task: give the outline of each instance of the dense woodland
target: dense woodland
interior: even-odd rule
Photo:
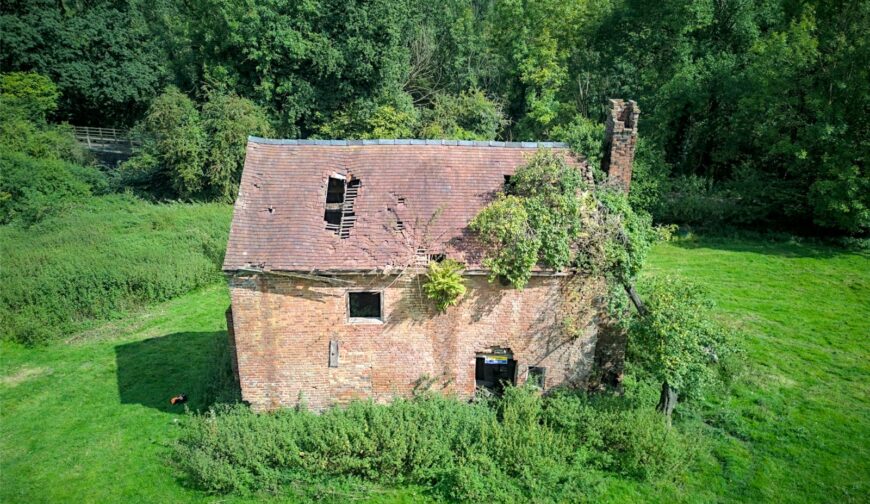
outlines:
[[[632,201],[662,222],[785,228],[802,232],[864,234],[870,227],[870,181],[866,166],[870,140],[867,112],[870,108],[870,4],[862,1],[738,0],[589,0],[495,1],[328,0],[240,2],[226,0],[168,1],[9,0],[0,5],[0,67],[5,71],[35,72],[50,78],[59,92],[58,107],[47,115],[50,123],[134,127],[148,141],[122,171],[121,182],[160,198],[232,200],[245,134],[330,138],[405,137],[567,141],[594,160],[598,157],[606,97],[637,99],[641,108],[641,142]]]

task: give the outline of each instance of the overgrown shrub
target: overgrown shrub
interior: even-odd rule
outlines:
[[[613,472],[640,479],[655,479],[678,474],[687,467],[694,454],[684,435],[674,428],[669,428],[664,418],[655,411],[649,397],[642,401],[629,397],[602,395],[587,396],[579,394],[558,392],[546,400],[544,414],[545,422],[554,428],[569,435],[571,443],[585,447],[588,452],[588,464],[596,469]]]
[[[493,140],[508,123],[500,103],[486,96],[484,92],[478,89],[472,89],[456,95],[444,94],[437,94],[433,100],[432,108],[424,109],[423,116],[424,123],[420,134],[423,138],[469,140]]]
[[[0,74],[0,148],[4,153],[13,152],[20,152],[39,159],[62,160],[83,163],[87,157],[83,149],[78,146],[71,128],[67,125],[48,124],[45,119],[52,114],[56,108],[59,95],[55,86],[48,78],[34,73],[13,72],[8,74]]]
[[[503,399],[469,404],[436,395],[423,395],[411,400],[399,399],[386,406],[361,401],[317,415],[293,409],[258,415],[241,405],[219,407],[206,414],[187,417],[184,433],[174,452],[174,462],[197,487],[215,493],[287,492],[296,483],[314,481],[325,476],[347,478],[368,482],[423,485],[440,498],[471,502],[579,501],[597,496],[602,471],[612,471],[640,479],[671,478],[685,470],[692,456],[687,439],[650,408],[640,409],[622,397],[602,402],[569,392],[545,398],[532,388],[507,388]]]
[[[58,214],[74,205],[83,203],[94,193],[100,193],[105,191],[107,183],[104,175],[97,169],[55,160],[38,159],[19,153],[0,152],[0,223],[5,224],[15,222],[25,225],[34,224],[49,216]]]
[[[574,153],[585,157],[593,169],[597,171],[601,169],[600,165],[603,154],[605,129],[604,124],[595,122],[581,115],[576,115],[571,122],[565,125],[559,125],[554,128],[551,136],[555,140],[567,143]]]
[[[333,114],[317,127],[317,136],[328,139],[379,139],[414,138],[419,128],[420,118],[419,110],[414,106],[412,97],[401,90],[383,90],[375,99],[358,99]]]
[[[60,94],[55,85],[48,77],[32,72],[13,72],[0,75],[0,106],[21,109],[27,119],[36,122],[42,122],[57,109]]]
[[[490,280],[503,276],[519,289],[525,285],[536,265],[559,270],[571,269],[589,274],[600,275],[623,284],[632,281],[640,270],[655,235],[649,215],[632,208],[624,191],[605,183],[593,188],[575,167],[570,166],[565,159],[549,150],[540,150],[514,173],[506,194],[502,193],[474,217],[469,226],[477,235],[485,249],[483,263],[490,271]]]
[[[193,101],[178,89],[170,86],[152,102],[145,117],[136,127],[137,134],[143,138],[144,144],[122,168],[118,179],[121,184],[152,192],[161,197],[179,196],[186,199],[213,199],[228,201],[233,200],[240,177],[248,135],[270,136],[272,130],[265,113],[251,101],[235,95],[212,92],[200,110]]]
[[[505,278],[518,288],[523,288],[531,276],[531,270],[538,261],[538,252],[540,248],[540,240],[535,234],[529,223],[529,217],[520,197],[500,195],[497,199],[481,210],[469,224],[469,228],[477,233],[479,240],[484,244],[487,252],[482,263],[489,271],[490,282],[500,277]]]
[[[33,344],[57,338],[83,327],[89,320],[109,318],[123,311],[146,303],[166,300],[220,279],[219,270],[227,237],[231,208],[225,205],[153,205],[127,194],[90,198],[63,212],[25,228],[18,226],[3,226],[0,230],[0,254],[3,258],[0,280],[4,286],[0,293],[0,337],[28,344]]]
[[[212,198],[230,203],[235,198],[244,162],[248,135],[271,136],[272,129],[265,112],[251,101],[236,95],[216,93],[212,93],[202,108],[203,129],[207,139],[208,150],[206,158],[205,176]]]

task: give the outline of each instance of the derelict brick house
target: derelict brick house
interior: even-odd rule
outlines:
[[[598,352],[600,361],[604,320],[602,279],[538,270],[523,291],[488,281],[480,260],[482,252],[466,225],[537,148],[553,149],[592,179],[586,161],[573,157],[563,144],[409,140],[339,141],[274,140],[250,138],[224,265],[231,293],[230,337],[243,398],[259,411],[295,405],[302,400],[315,411],[356,398],[388,399],[398,394],[410,394],[421,382],[463,396],[471,396],[479,386],[497,390],[503,380],[519,384],[531,379],[546,389],[561,385],[586,386]],[[447,256],[465,263],[468,292],[459,304],[440,315],[421,291],[419,278],[428,262]],[[607,132],[606,162],[612,175],[629,184],[638,110],[634,102],[613,101]],[[568,335],[559,316],[567,312],[574,313],[582,331]]]

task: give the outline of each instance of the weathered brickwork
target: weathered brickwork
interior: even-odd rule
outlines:
[[[620,99],[611,99],[609,112],[606,122],[604,159],[601,167],[608,175],[608,179],[619,182],[627,192],[631,182],[633,162],[637,140],[637,127],[640,111],[636,102],[630,100],[626,102]]]
[[[467,398],[475,392],[475,356],[494,347],[509,348],[517,362],[517,383],[527,380],[529,366],[547,367],[545,388],[561,385],[586,386],[593,368],[599,325],[604,318],[602,307],[603,282],[583,277],[533,277],[524,291],[489,283],[483,276],[467,276],[468,292],[460,304],[439,315],[421,293],[417,276],[342,276],[354,284],[342,286],[274,275],[256,274],[247,276],[233,275],[229,280],[232,303],[232,319],[242,395],[257,411],[296,406],[302,400],[314,411],[359,398],[373,398],[381,403],[397,395],[409,395],[420,380],[431,379],[441,390]],[[383,322],[349,323],[346,298],[349,290],[379,290],[383,297]],[[329,367],[329,346],[331,339],[339,342],[338,367]],[[564,326],[565,313],[572,314],[570,327]]]

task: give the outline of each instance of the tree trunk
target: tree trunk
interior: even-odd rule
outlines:
[[[665,415],[670,425],[672,413],[678,401],[678,395],[675,389],[673,389],[667,381],[663,382],[659,403],[657,406],[657,410]]]
[[[636,291],[633,284],[627,281],[623,282],[624,288],[630,299],[636,308],[638,312],[641,316],[645,316],[647,312],[645,305]]]

